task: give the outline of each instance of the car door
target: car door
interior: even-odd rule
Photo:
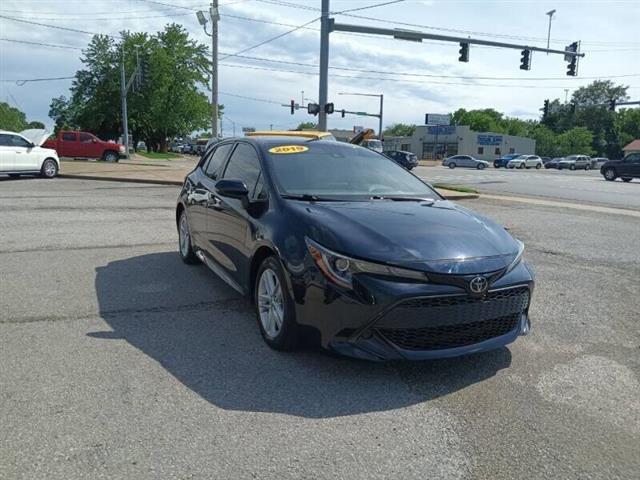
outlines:
[[[623,162],[625,174],[631,176],[629,177],[633,177],[640,178],[640,153],[632,153],[627,156]]]
[[[13,170],[14,166],[14,148],[12,142],[10,138],[12,135],[8,134],[0,133],[0,171],[9,171]]]
[[[226,197],[216,194],[216,202],[210,205],[207,218],[209,237],[207,242],[212,248],[212,254],[217,263],[224,269],[228,277],[239,286],[245,285],[251,252],[249,246],[253,226],[251,217],[240,199]],[[255,200],[261,193],[255,187],[260,184],[261,170],[259,155],[253,146],[247,143],[239,142],[233,151],[225,166],[222,178],[241,180],[245,183],[249,192],[249,200]]]
[[[187,193],[187,212],[190,230],[194,243],[208,254],[210,249],[207,243],[208,231],[207,217],[209,204],[214,201],[215,184],[220,174],[221,169],[233,147],[234,143],[230,143],[222,144],[208,152],[201,164],[196,170],[195,174],[190,177],[192,182]]]
[[[102,155],[102,147],[99,143],[97,138],[93,135],[89,133],[85,132],[80,132],[78,136],[78,150],[82,155],[91,158],[100,158]]]
[[[78,151],[77,132],[63,132],[59,139],[58,144],[58,155],[66,157],[77,157],[79,152]]]
[[[39,162],[39,155],[35,152],[32,144],[21,136],[17,135],[10,135],[9,141],[13,147],[13,165],[12,169],[16,171],[32,171],[39,170],[40,167]]]

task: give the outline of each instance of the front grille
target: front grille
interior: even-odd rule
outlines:
[[[461,347],[484,341],[507,333],[515,329],[522,314],[528,308],[530,292],[528,286],[523,286],[489,292],[481,298],[464,295],[438,296],[408,299],[398,304],[377,321],[375,327],[378,333],[398,347],[409,350],[432,350]]]
[[[520,318],[520,313],[512,315],[481,321],[462,324],[410,329],[408,328],[398,329],[382,328],[377,331],[389,341],[399,347],[406,350],[435,350],[468,346],[506,334],[515,329]]]

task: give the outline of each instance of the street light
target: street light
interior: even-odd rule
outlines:
[[[380,108],[378,118],[379,116],[379,127],[378,138],[382,141],[382,136],[383,114],[383,94],[371,94],[367,93],[349,92],[339,92],[338,95],[366,96],[371,97],[379,97],[380,101]]]
[[[547,49],[551,48],[550,47],[550,40],[551,24],[554,13],[555,15],[556,9],[554,9],[550,11],[545,14],[549,16],[548,33]],[[547,55],[549,54],[547,51]]]

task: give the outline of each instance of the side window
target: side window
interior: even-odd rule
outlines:
[[[477,152],[480,155],[484,154],[484,148],[482,147],[478,147]]]
[[[214,180],[218,179],[219,170],[224,161],[227,157],[229,152],[234,145],[231,143],[222,145],[214,149],[213,153],[210,159],[206,162],[204,166],[204,170],[206,175]]]
[[[17,147],[22,147],[27,148],[31,146],[31,144],[21,137],[14,135],[9,135],[12,146]]]
[[[238,179],[243,180],[249,191],[252,199],[256,199],[253,195],[256,189],[256,185],[261,172],[259,159],[254,147],[244,143],[239,143],[232,155],[228,163],[224,173],[223,178],[234,179]]]
[[[509,152],[510,154],[514,154],[515,152],[515,148],[509,148]]]
[[[93,138],[94,138],[93,135],[86,133],[80,133],[79,136],[79,141],[82,143],[88,143],[92,142]]]
[[[501,154],[501,150],[500,147],[496,147],[495,150],[495,155],[499,155]]]
[[[76,133],[71,132],[67,132],[62,134],[62,140],[65,141],[76,141]]]
[[[629,157],[628,161],[634,163],[640,163],[640,153],[635,153],[637,154],[630,154]]]
[[[12,146],[12,143],[10,137],[12,136],[5,134],[0,134],[0,146]]]

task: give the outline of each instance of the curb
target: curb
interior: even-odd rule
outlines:
[[[106,181],[132,183],[141,183],[163,185],[182,186],[184,182],[183,181],[169,180],[149,179],[133,178],[113,177],[93,175],[75,174],[60,174],[57,176],[61,178]]]

